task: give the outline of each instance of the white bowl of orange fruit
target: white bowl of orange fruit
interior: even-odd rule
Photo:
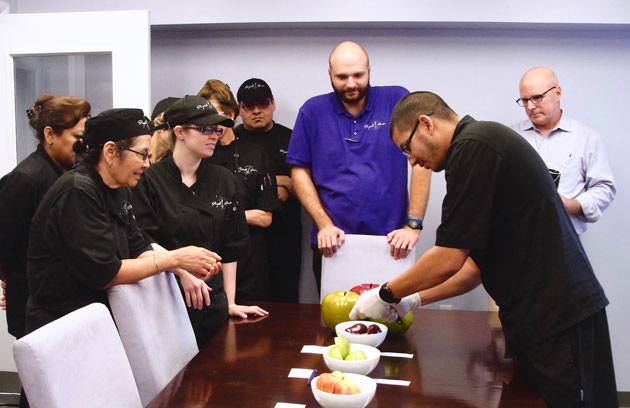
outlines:
[[[373,379],[363,375],[335,371],[331,373],[325,373],[315,377],[311,383],[311,387],[314,397],[321,406],[325,408],[363,408],[369,404],[375,395],[376,387],[376,383]]]

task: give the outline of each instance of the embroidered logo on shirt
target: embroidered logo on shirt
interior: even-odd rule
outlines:
[[[380,127],[388,125],[386,124],[388,123],[384,123],[377,120],[376,119],[373,123],[364,125],[364,128],[369,131],[370,130],[378,130]]]
[[[286,155],[288,151],[283,149],[280,149],[279,151],[282,155]]]
[[[206,108],[211,109],[209,102],[204,103],[206,104],[200,104],[196,106],[196,109],[199,110],[205,110]]]
[[[243,166],[239,166],[236,170],[237,173],[241,173],[246,175],[250,175],[258,172],[258,170],[251,165],[249,165],[242,167]]]
[[[220,208],[223,210],[233,204],[232,202],[222,197],[216,197],[215,201],[212,201],[211,205],[216,208]]]

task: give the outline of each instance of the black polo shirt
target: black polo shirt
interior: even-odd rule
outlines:
[[[7,291],[6,299],[7,305],[7,320],[9,333],[18,338],[25,336],[25,315],[26,303],[29,295],[27,283],[26,263],[30,224],[38,206],[46,192],[62,174],[62,170],[55,164],[40,144],[35,151],[17,165],[15,169],[0,180],[0,262],[5,266]]]
[[[236,175],[244,195],[242,199],[245,210],[257,209],[269,212],[274,212],[279,208],[280,203],[277,197],[277,185],[272,163],[266,151],[258,145],[237,140],[226,146],[217,145],[213,156],[207,159],[227,169]],[[251,244],[251,251],[245,256],[238,259],[236,303],[254,300],[270,300],[270,268],[268,254],[268,244],[264,228],[248,225]]]
[[[123,259],[137,258],[141,253],[151,249],[150,244],[136,224],[130,200],[130,192],[128,188],[111,189],[105,185],[97,171],[80,162],[72,170],[60,177],[45,195],[32,220],[28,253],[28,282],[30,293],[26,313],[27,328],[28,332],[95,301],[108,305],[106,291],[102,289],[114,278],[120,269]]]
[[[286,157],[292,130],[280,124],[274,122],[272,127],[268,132],[260,133],[254,133],[246,130],[242,124],[233,129],[237,138],[245,142],[257,144],[265,149],[269,154],[273,163],[274,168],[276,175],[281,175],[290,176],[291,166],[286,162]]]
[[[271,275],[271,300],[277,301],[298,302],[299,282],[299,274],[301,262],[301,237],[302,233],[301,220],[301,203],[295,198],[289,197],[273,215],[273,221],[271,226],[268,230],[269,252]],[[290,176],[291,167],[286,161],[286,156],[291,135],[291,129],[274,122],[272,127],[268,132],[260,133],[250,132],[240,125],[234,129],[237,138],[242,141],[256,144],[264,148],[271,157],[276,175]]]
[[[493,122],[479,122],[467,115],[458,123],[446,157],[445,172],[447,191],[443,202],[441,224],[437,231],[436,246],[470,249],[472,258],[480,268],[483,285],[500,307],[500,316],[507,341],[513,352],[517,353],[574,325],[604,308],[608,301],[596,277],[543,161],[525,139],[507,127]]]

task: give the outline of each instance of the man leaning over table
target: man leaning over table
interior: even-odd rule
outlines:
[[[408,155],[411,164],[436,171],[445,170],[446,192],[442,208],[442,220],[436,234],[436,245],[423,254],[414,266],[393,280],[361,295],[351,313],[349,318],[384,317],[389,320],[429,302],[463,293],[475,287],[479,278],[487,291],[497,302],[501,321],[506,338],[507,355],[515,357],[521,370],[550,407],[618,407],[617,391],[605,308],[608,301],[597,279],[544,163],[532,147],[513,130],[494,122],[479,122],[469,116],[460,117],[438,96],[429,92],[416,92],[402,99],[393,112],[390,129],[393,141]]]
[[[300,109],[293,131],[286,160],[292,165],[292,181],[298,197],[314,221],[311,236],[313,251],[313,268],[319,291],[321,283],[321,256],[331,257],[344,242],[346,234],[386,235],[392,257],[396,259],[407,257],[418,240],[429,194],[430,172],[417,168],[412,171],[409,200],[407,190],[407,164],[405,158],[391,142],[388,135],[388,125],[393,107],[409,91],[399,86],[371,86],[369,58],[364,48],[357,43],[346,41],[337,45],[330,55],[328,72],[334,92],[314,97],[306,101]]]
[[[560,107],[562,91],[555,73],[547,67],[534,67],[525,73],[519,83],[520,96],[516,103],[523,107],[528,118],[510,126],[525,138],[539,154],[548,167],[560,172],[558,191],[565,207],[578,234],[585,233],[588,223],[597,222],[615,197],[616,189],[603,145],[598,134],[587,126],[567,116]]]

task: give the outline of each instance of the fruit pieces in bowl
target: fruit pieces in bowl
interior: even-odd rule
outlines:
[[[323,408],[362,408],[368,405],[374,397],[376,389],[376,382],[372,379],[362,375],[350,373],[343,373],[339,372],[337,375],[328,373],[322,374],[311,381],[311,389],[316,400]],[[360,392],[353,394],[337,394],[319,389],[320,386],[328,390],[327,380],[338,381],[329,377],[330,376],[336,377],[341,382],[340,375],[353,383]],[[323,378],[321,385],[319,380]],[[339,387],[340,391],[345,388]]]
[[[368,345],[374,347],[380,346],[387,336],[388,328],[383,324],[375,322],[363,321],[346,321],[336,325],[335,329],[337,336],[345,338],[351,343]],[[350,332],[346,330],[351,328]]]
[[[380,360],[380,352],[377,348],[360,344],[353,344],[349,343],[350,347],[346,354],[343,354],[338,344],[329,346],[324,350],[323,356],[324,362],[331,371],[341,371],[347,373],[353,373],[365,375],[369,374],[378,364]]]
[[[318,380],[316,383],[316,388],[322,391],[334,394],[350,395],[355,394],[359,394],[361,391],[357,384],[348,376],[339,371],[334,371],[331,373],[324,373],[320,375]]]

